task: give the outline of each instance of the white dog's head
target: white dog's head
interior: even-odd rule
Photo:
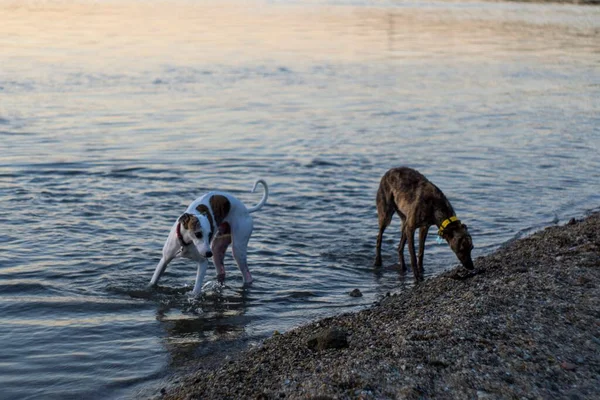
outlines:
[[[201,214],[197,216],[190,213],[185,213],[179,217],[179,222],[182,228],[180,232],[184,240],[189,243],[192,242],[200,255],[201,256],[207,258],[212,257],[212,252],[210,248],[210,238],[212,235],[210,224],[205,216]]]

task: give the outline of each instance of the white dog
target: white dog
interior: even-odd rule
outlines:
[[[174,224],[164,245],[161,259],[157,266],[150,283],[154,287],[166,269],[167,265],[175,258],[184,257],[198,262],[197,275],[192,295],[197,296],[201,294],[202,285],[208,266],[208,258],[212,257],[217,273],[217,278],[221,283],[225,280],[224,256],[227,248],[231,243],[233,256],[243,276],[244,284],[250,284],[253,280],[247,265],[247,245],[253,229],[253,220],[250,214],[261,209],[267,201],[268,195],[268,186],[264,180],[260,179],[255,182],[252,192],[256,190],[259,183],[264,187],[264,193],[262,199],[256,206],[248,208],[239,200],[230,194],[217,191],[210,192],[199,198],[189,205],[185,213],[180,216]]]

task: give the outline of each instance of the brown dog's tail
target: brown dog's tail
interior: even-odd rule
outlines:
[[[251,192],[254,193],[259,183],[261,183],[264,188],[264,192],[263,196],[261,200],[256,206],[248,208],[248,213],[252,213],[261,209],[265,204],[267,200],[269,192],[268,187],[266,181],[262,179],[259,179],[255,181],[254,186]]]

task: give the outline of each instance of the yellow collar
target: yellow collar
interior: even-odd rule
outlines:
[[[455,216],[451,216],[451,217],[443,221],[440,226],[438,231],[438,235],[441,236],[443,235],[443,232],[446,227],[450,224],[454,222],[459,222],[460,220]]]

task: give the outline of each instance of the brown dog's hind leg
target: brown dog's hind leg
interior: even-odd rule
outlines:
[[[374,266],[382,266],[381,254],[381,250],[382,240],[383,234],[386,228],[391,222],[393,215],[393,208],[384,200],[382,196],[378,192],[377,201],[377,208],[378,214],[379,230],[377,238],[376,247],[376,255],[374,263]]]
[[[419,241],[418,262],[418,266],[421,279],[423,279],[424,275],[423,261],[424,258],[425,244],[429,228],[429,226],[421,226],[419,229]]]
[[[407,240],[407,236],[404,230],[404,224],[403,222],[401,229],[401,238],[398,247],[398,253],[399,263],[402,271],[404,272],[407,270],[404,257],[404,248]]]
[[[407,236],[408,248],[410,256],[411,264],[411,268],[413,269],[413,273],[417,282],[422,280],[419,270],[418,266],[415,252],[414,239],[414,234],[416,229],[411,227],[407,226],[404,228]]]

